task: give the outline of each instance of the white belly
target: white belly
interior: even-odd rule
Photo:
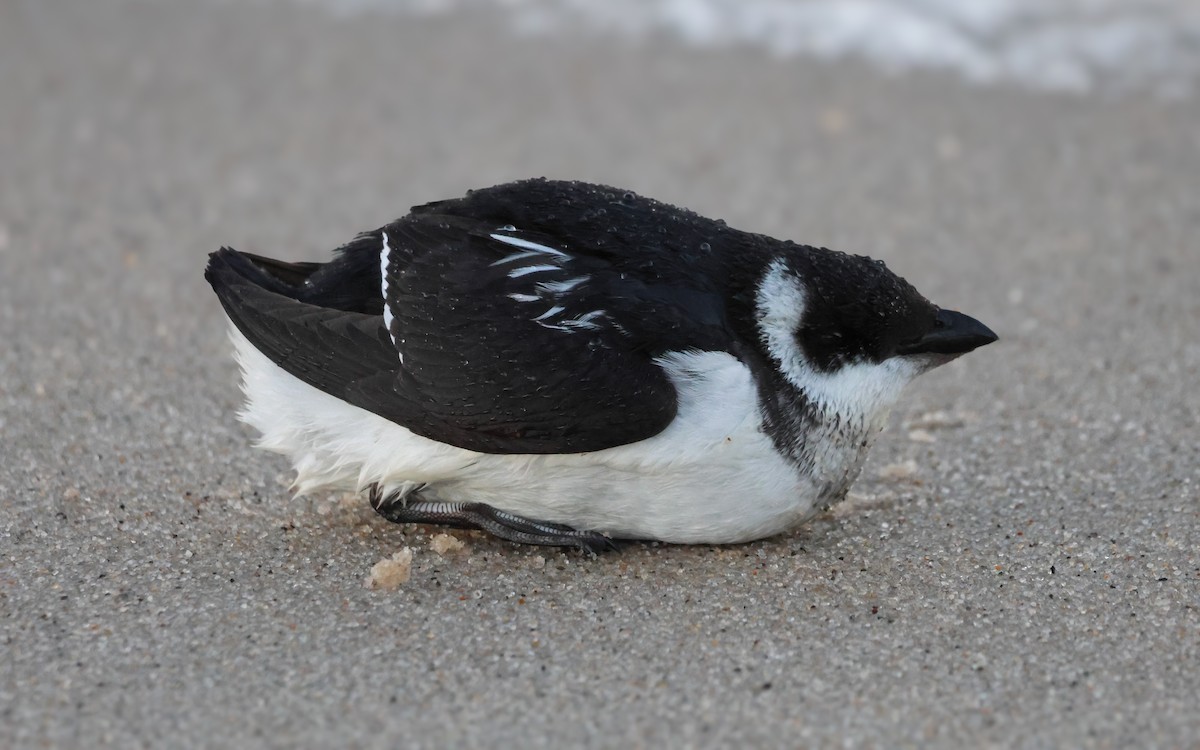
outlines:
[[[850,449],[822,451],[816,468],[817,481],[806,477],[776,452],[762,425],[753,378],[747,368],[730,354],[715,352],[669,354],[662,362],[679,391],[678,416],[664,432],[641,442],[589,453],[541,455],[498,455],[478,453],[438,443],[309,386],[274,364],[231,327],[248,403],[240,417],[263,434],[258,446],[290,457],[298,473],[296,487],[300,493],[320,489],[359,490],[376,483],[386,492],[426,485],[421,494],[441,500],[480,502],[532,519],[599,531],[621,538],[648,538],[681,543],[729,543],[761,538],[794,527],[837,494],[857,474],[865,451],[858,441],[837,441]]]

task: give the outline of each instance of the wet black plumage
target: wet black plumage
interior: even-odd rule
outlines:
[[[799,342],[818,368],[832,368],[860,356],[878,361],[928,329],[937,309],[903,281],[873,261],[730,229],[721,222],[615,188],[579,182],[528,180],[471,192],[463,198],[427,204],[339,249],[330,263],[286,263],[224,248],[212,255],[206,274],[234,325],[276,364],[310,385],[434,440],[485,453],[552,453],[592,451],[642,440],[661,432],[675,415],[677,393],[654,359],[668,351],[729,351],[765,377],[773,368],[754,325],[755,288],[768,263],[783,258],[824,303]],[[379,260],[385,237],[391,250],[386,271],[391,330],[384,326],[383,276]],[[563,257],[535,251],[521,259],[522,245],[526,242],[561,253]],[[571,287],[554,294],[554,284]]]

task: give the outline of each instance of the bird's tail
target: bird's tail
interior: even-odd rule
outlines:
[[[238,251],[228,247],[223,247],[211,254],[204,275],[219,296],[232,285],[247,283],[298,300],[300,288],[306,279],[322,265],[315,263],[288,263]]]
[[[379,239],[368,232],[337,251],[329,263],[288,262],[239,251],[224,247],[211,254],[205,276],[220,297],[223,286],[246,283],[306,304],[330,309],[376,315],[381,315],[383,308],[379,262]]]

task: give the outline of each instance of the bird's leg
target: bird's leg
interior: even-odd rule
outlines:
[[[385,496],[372,484],[369,497],[372,506],[383,518],[396,523],[417,523],[443,525],[459,528],[479,529],[506,540],[526,544],[575,547],[593,555],[617,548],[612,539],[598,532],[577,530],[565,525],[530,520],[498,509],[484,503],[459,503],[430,501],[413,498],[414,493],[410,493],[407,500],[401,500],[398,492]]]

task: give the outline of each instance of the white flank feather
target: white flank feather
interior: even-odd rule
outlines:
[[[829,476],[803,476],[777,452],[763,429],[754,380],[746,366],[724,352],[679,352],[659,360],[679,391],[677,418],[660,434],[637,443],[589,453],[537,455],[493,455],[459,449],[417,435],[396,424],[311,387],[276,366],[231,325],[231,331],[248,401],[240,417],[260,432],[259,447],[288,456],[297,470],[296,491],[303,493],[321,489],[360,490],[375,482],[386,492],[410,490],[423,484],[422,495],[436,500],[483,502],[516,515],[632,538],[642,537],[681,543],[731,543],[764,537],[797,526],[825,501],[831,479],[856,474],[863,456],[853,445],[825,462]]]

